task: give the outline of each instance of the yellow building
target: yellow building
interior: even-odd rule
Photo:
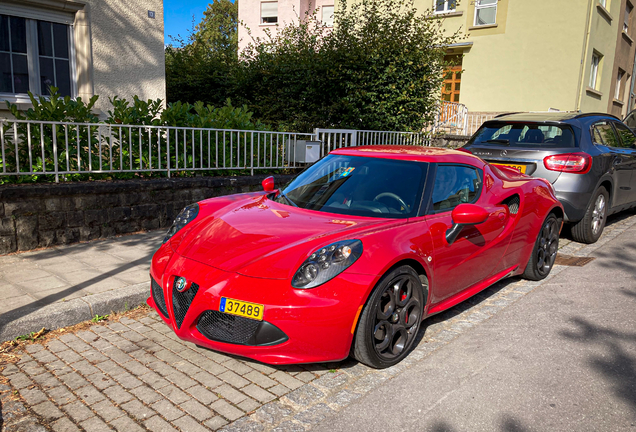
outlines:
[[[461,61],[461,66],[448,73],[443,92],[443,99],[464,104],[470,112],[545,111],[556,109],[564,111],[607,112],[620,116],[625,115],[634,104],[633,85],[636,30],[632,0],[416,0],[416,6],[423,12],[433,11],[433,17],[443,19],[444,32],[451,33],[460,30],[463,38],[449,48],[449,56],[454,56]]]

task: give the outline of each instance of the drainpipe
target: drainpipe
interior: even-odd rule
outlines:
[[[594,0],[588,0],[588,11],[586,23],[586,31],[584,39],[583,49],[579,73],[579,82],[577,90],[577,95],[575,107],[576,111],[580,111],[582,95],[582,93],[584,86],[584,66],[585,68],[587,54],[589,50],[589,38],[591,31],[591,19],[593,11],[594,5],[592,4]]]
[[[636,53],[634,53],[634,62],[631,79],[630,91],[630,95],[626,112],[629,113],[633,109],[634,103],[634,99],[636,95],[634,93],[635,81],[636,81],[635,77],[636,71]]]

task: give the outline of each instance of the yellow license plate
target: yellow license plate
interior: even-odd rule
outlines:
[[[256,304],[223,297],[222,296],[220,303],[220,311],[225,313],[239,316],[262,321],[263,317],[264,306],[260,304]]]
[[[513,168],[519,171],[520,172],[525,174],[526,170],[526,166],[524,165],[511,164],[507,164],[493,163],[492,165],[500,166],[504,166]]]

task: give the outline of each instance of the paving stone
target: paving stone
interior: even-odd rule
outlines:
[[[171,383],[154,372],[150,372],[146,374],[139,376],[139,379],[144,382],[151,386],[152,388],[157,389],[164,387]]]
[[[247,398],[247,399],[237,405],[237,407],[246,412],[247,413],[251,412],[255,410],[261,406],[262,404],[250,398]]]
[[[142,432],[145,430],[136,423],[128,417],[121,417],[117,419],[110,422],[110,425],[115,427],[116,430],[120,432]]]
[[[44,346],[43,346],[39,344],[27,344],[25,348],[26,351],[31,354],[41,351],[45,349]]]
[[[264,374],[269,375],[276,372],[278,369],[275,368],[275,367],[260,363],[254,362],[248,362],[249,366],[254,369]]]
[[[100,372],[98,369],[86,360],[82,360],[77,362],[70,365],[72,367],[83,375],[86,376],[98,373]]]
[[[308,429],[303,424],[295,423],[291,421],[287,421],[282,423],[275,428],[270,431],[271,432],[304,432]]]
[[[177,363],[182,361],[181,357],[168,350],[164,349],[163,350],[156,352],[154,355],[165,362],[171,364]]]
[[[203,371],[197,366],[196,366],[189,362],[184,360],[185,361],[178,362],[173,365],[176,369],[183,373],[189,375],[187,376],[191,376],[198,373]]]
[[[329,373],[324,375],[318,379],[313,382],[315,386],[326,389],[333,389],[342,385],[346,383],[350,379],[349,375],[343,372],[338,372],[336,373]]]
[[[41,403],[37,405],[31,406],[34,412],[46,419],[47,421],[51,421],[59,418],[63,416],[63,414],[51,401],[47,401]]]
[[[267,391],[253,384],[251,384],[241,389],[243,392],[262,403],[268,402],[276,398],[276,397]]]
[[[4,376],[9,376],[20,372],[20,370],[17,366],[13,364],[10,364],[6,366],[2,372]]]
[[[103,390],[116,384],[116,382],[104,374],[100,372],[90,375],[85,378],[94,385],[97,389]]]
[[[197,382],[190,378],[186,375],[180,372],[176,372],[166,376],[166,379],[179,387],[184,390],[197,385]]]
[[[213,375],[207,372],[203,371],[196,374],[191,377],[208,388],[213,389],[223,384],[223,382]]]
[[[80,430],[72,421],[65,417],[59,419],[52,423],[52,428],[54,432],[75,432]]]
[[[185,415],[186,414],[175,406],[175,405],[164,399],[162,399],[150,405],[151,407],[167,420],[172,421]]]
[[[279,385],[269,388],[268,391],[269,391],[276,395],[280,397],[290,392],[291,390],[280,383]]]
[[[227,368],[210,359],[206,358],[205,360],[201,361],[197,361],[197,365],[202,369],[207,372],[214,375],[218,375],[227,371]]]
[[[158,373],[165,377],[165,376],[178,372],[173,368],[167,364],[161,361],[157,361],[148,364],[147,367],[153,371]]]
[[[208,405],[219,398],[216,395],[200,385],[198,385],[188,389],[187,392],[192,395],[195,399],[204,404]]]
[[[310,382],[316,379],[316,375],[310,372],[305,371],[296,375],[295,378],[302,381],[306,383]]]
[[[271,425],[278,424],[286,418],[290,417],[294,412],[290,407],[281,403],[282,402],[274,401],[276,402],[269,403],[265,405],[260,408],[255,412],[254,416],[260,420]]]
[[[101,352],[112,360],[119,364],[122,364],[132,360],[132,357],[123,351],[115,347],[113,347]]]
[[[314,425],[319,423],[329,416],[336,412],[333,410],[324,403],[320,403],[296,415],[294,419],[299,422],[310,425]]]
[[[217,376],[227,383],[235,387],[240,388],[250,384],[250,382],[238,375],[233,372],[229,370]]]
[[[81,426],[86,430],[92,432],[107,432],[105,431],[111,432],[111,429],[101,420],[94,416],[91,418],[80,423]]]
[[[147,373],[151,373],[152,371],[145,366],[139,362],[135,360],[122,364],[122,366],[134,375],[137,376],[143,375]]]
[[[121,404],[133,399],[133,396],[127,391],[119,385],[115,385],[104,390],[103,393],[105,394],[112,400],[117,404]]]
[[[92,331],[81,331],[76,333],[77,337],[78,337],[84,341],[89,343],[94,341],[100,337]]]
[[[156,357],[148,353],[143,350],[139,350],[131,353],[131,356],[139,362],[144,365],[148,365],[150,363],[157,361]]]
[[[286,395],[289,400],[298,405],[304,407],[311,405],[326,395],[323,392],[316,388],[311,385],[306,385]]]
[[[122,416],[125,414],[122,410],[118,408],[109,401],[108,400],[104,400],[100,402],[93,405],[92,408],[95,412],[107,422],[109,422]]]
[[[220,416],[216,416],[211,419],[208,420],[203,424],[207,427],[212,430],[216,430],[228,424],[227,420],[226,420]]]
[[[135,418],[142,421],[146,419],[151,418],[156,413],[154,411],[147,407],[137,400],[133,400],[131,401],[120,405],[121,408],[125,410]]]
[[[19,390],[29,386],[33,385],[33,382],[23,373],[18,373],[11,375],[9,378],[11,385],[15,388]]]
[[[51,374],[47,372],[43,374],[37,375],[32,377],[33,381],[37,382],[42,388],[47,389],[57,387],[63,384],[55,377]]]
[[[40,366],[37,362],[33,361],[21,365],[21,368],[23,372],[30,376],[33,376],[45,373],[46,371],[47,370]]]
[[[377,387],[383,382],[388,379],[388,376],[377,373],[372,373],[364,376],[349,386],[348,385],[348,389],[355,392],[364,394],[372,389]]]
[[[32,406],[48,400],[48,398],[41,390],[37,389],[31,389],[25,388],[20,391],[20,395],[23,397],[27,404]]]
[[[56,361],[49,363],[45,364],[45,367],[50,371],[55,373],[58,377],[67,373],[73,372],[73,369],[68,365],[64,362],[60,360],[56,360]]]
[[[181,430],[191,432],[207,432],[207,428],[204,427],[198,422],[193,418],[189,416],[184,416],[174,421],[173,424],[180,428]]]
[[[174,428],[168,423],[162,419],[158,416],[154,416],[154,417],[145,421],[144,424],[148,430],[155,432],[179,432]]]
[[[253,370],[243,376],[243,377],[256,384],[261,387],[266,388],[274,386],[278,384],[277,382],[269,378],[263,373]]]
[[[264,426],[262,424],[255,421],[247,417],[245,417],[238,420],[222,430],[225,432],[260,432],[264,430]]]
[[[136,378],[132,375],[128,373],[123,373],[115,376],[114,378],[118,381],[120,385],[129,390],[138,387],[143,384],[140,380]]]
[[[21,402],[11,400],[7,401],[6,400],[2,402],[2,420],[5,424],[9,424],[15,422],[17,423],[21,419],[25,418],[29,413]]]
[[[150,404],[162,398],[157,392],[150,388],[143,385],[133,389],[129,391],[145,404]]]
[[[62,406],[77,400],[76,396],[72,393],[64,386],[59,386],[45,391],[48,395],[57,405]]]
[[[281,371],[278,371],[273,374],[269,376],[292,390],[295,390],[305,384],[302,381],[298,380],[286,373]]]
[[[92,385],[87,385],[89,386],[82,387],[76,390],[75,394],[83,400],[86,404],[91,405],[95,403],[105,399],[104,395]]]
[[[81,401],[77,401],[66,405],[61,408],[77,422],[81,422],[94,416],[93,412],[85,405]]]
[[[57,352],[56,355],[61,359],[68,364],[70,364],[83,360],[83,357],[71,350],[65,350],[63,351]]]
[[[231,421],[235,420],[239,418],[245,414],[238,409],[232,406],[224,400],[218,400],[210,406],[213,410],[227,419]]]
[[[135,331],[129,330],[130,331],[122,332],[121,336],[130,341],[136,343],[140,342],[145,339],[145,337]]]
[[[240,375],[244,375],[254,370],[251,367],[242,362],[238,361],[234,359],[231,359],[221,364],[228,369]]]
[[[192,399],[184,403],[180,404],[180,408],[185,411],[200,422],[209,418],[214,414],[210,410],[200,403]]]
[[[188,395],[173,385],[169,385],[158,390],[161,394],[174,403],[179,404],[184,402],[190,399]]]
[[[94,365],[95,364],[103,362],[108,360],[108,357],[105,356],[98,351],[94,349],[90,349],[81,353],[82,357],[83,357],[90,363]]]
[[[119,375],[127,373],[125,369],[118,365],[114,362],[110,360],[97,364],[96,367],[113,377]]]
[[[97,350],[103,353],[104,353],[108,350],[114,348],[114,347],[108,340],[104,339],[99,339],[96,341],[91,343],[91,346],[95,348]]]
[[[214,393],[215,392],[231,402],[237,404],[241,402],[247,398],[247,396],[230,386],[226,384],[221,386],[214,389]]]

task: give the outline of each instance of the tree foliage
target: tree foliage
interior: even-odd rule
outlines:
[[[238,78],[238,88],[245,101],[260,119],[266,123],[282,125],[290,129],[307,130],[313,127],[336,127],[387,130],[421,130],[432,117],[443,79],[445,47],[457,39],[457,35],[444,36],[440,21],[419,13],[411,0],[362,0],[352,4],[342,1],[335,13],[335,27],[329,30],[321,24],[315,13],[307,16],[297,24],[289,25],[264,40],[253,42],[243,53]]]

